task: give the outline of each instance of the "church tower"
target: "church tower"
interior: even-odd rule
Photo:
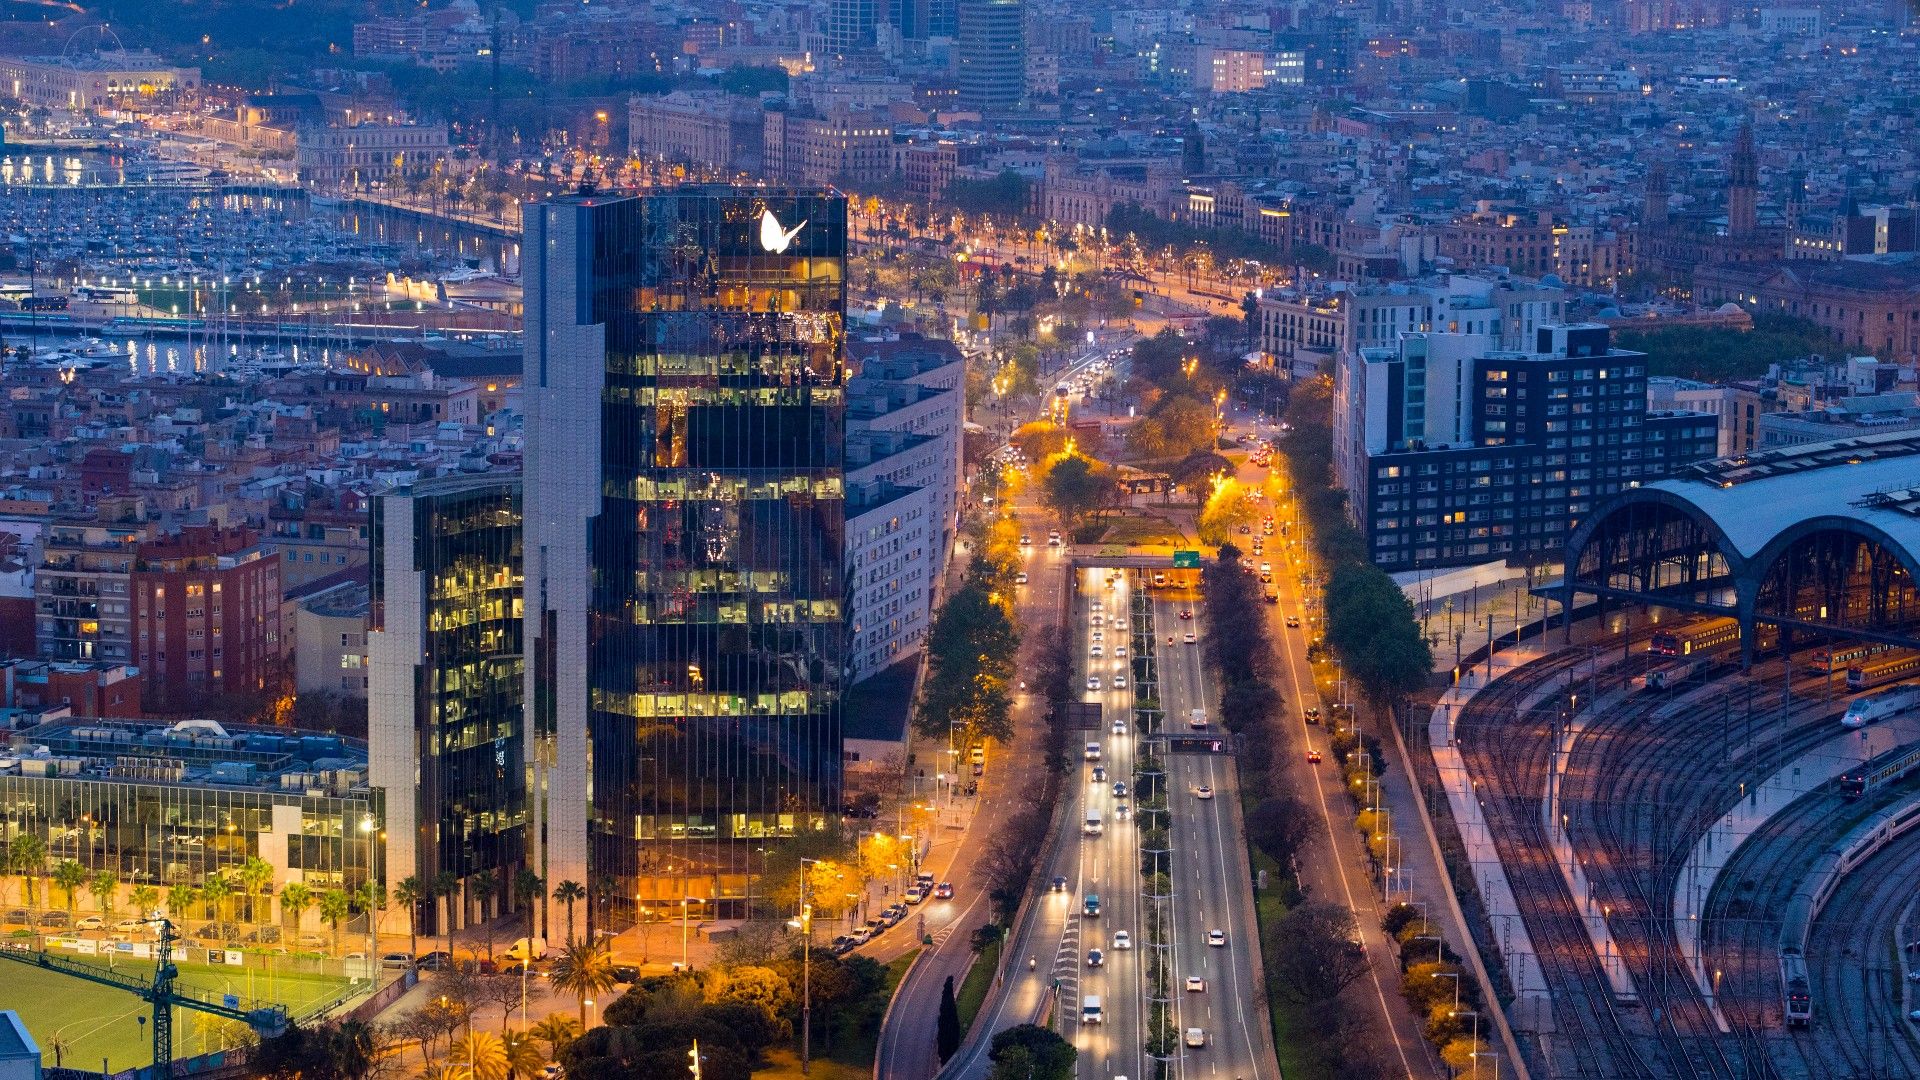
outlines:
[[[1758,231],[1758,165],[1753,143],[1753,131],[1750,123],[1742,123],[1730,162],[1727,202],[1728,235],[1739,240],[1751,237]]]
[[[1657,159],[1650,164],[1647,175],[1641,219],[1642,228],[1653,228],[1666,224],[1669,219],[1669,200],[1670,194],[1666,164],[1663,160]]]

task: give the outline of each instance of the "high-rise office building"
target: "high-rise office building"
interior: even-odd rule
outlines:
[[[965,106],[988,111],[1010,109],[1021,101],[1025,88],[1024,4],[1019,0],[958,0],[957,20],[960,98]]]
[[[767,856],[781,840],[827,827],[840,806],[840,696],[844,657],[844,343],[846,200],[836,192],[693,186],[639,199],[573,194],[531,207],[526,223],[526,538],[528,694],[541,876],[602,887],[582,915],[617,927],[637,919],[739,917],[754,908]]]
[[[483,474],[428,479],[382,493],[371,502],[371,603],[368,639],[370,781],[387,793],[387,863],[394,881],[413,875],[424,883],[450,872],[464,885],[459,893],[429,907],[416,930],[432,933],[492,915],[509,894],[498,882],[525,865],[527,812],[522,649],[523,615],[521,477]],[[475,874],[498,873],[493,888],[472,888]]]
[[[838,56],[873,47],[875,39],[875,28],[879,13],[877,0],[832,0],[828,14],[827,41],[830,52]]]

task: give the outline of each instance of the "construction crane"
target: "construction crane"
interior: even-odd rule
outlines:
[[[60,973],[135,994],[153,1005],[153,1074],[161,1079],[172,1076],[172,1008],[177,1006],[244,1023],[265,1039],[284,1033],[288,1023],[287,1010],[279,1005],[247,1010],[188,996],[174,987],[178,972],[170,957],[174,939],[172,924],[162,917],[148,921],[157,928],[156,966],[150,982],[114,971],[40,951],[0,949],[1,958]]]

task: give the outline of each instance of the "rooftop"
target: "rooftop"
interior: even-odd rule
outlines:
[[[305,732],[290,728],[223,724],[212,720],[162,721],[74,718],[48,722],[13,734],[8,751],[0,751],[0,774],[79,776],[85,779],[201,786],[228,786],[260,790],[341,790],[366,788],[367,749],[365,743],[336,735]]]

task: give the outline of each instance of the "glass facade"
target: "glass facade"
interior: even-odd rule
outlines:
[[[395,814],[396,828],[410,817],[412,843],[395,845],[396,860],[412,847],[410,865],[395,874],[428,880],[445,871],[465,880],[477,871],[516,869],[526,857],[526,777],[521,703],[524,677],[521,483],[518,476],[478,475],[425,480],[375,499],[373,518],[373,627],[385,658],[388,650],[405,655],[405,663],[374,667],[381,684],[372,731],[380,757],[412,762],[411,814]],[[395,799],[407,776],[390,773],[395,760],[380,760],[375,766]]]
[[[200,884],[217,873],[236,870],[252,856],[273,866],[276,886],[296,879],[315,889],[384,881],[379,839],[385,823],[381,794],[366,785],[364,745],[334,736],[291,736],[286,730],[193,724],[175,726],[143,721],[57,721],[14,735],[12,754],[0,753],[0,849],[22,834],[41,836],[47,845],[47,868],[71,858],[92,872],[110,870],[124,885]]]
[[[591,524],[591,585],[587,608],[588,863],[593,879],[614,878],[613,921],[677,917],[684,901],[693,914],[735,918],[748,910],[769,842],[826,827],[838,807],[840,786],[840,683],[844,648],[843,499],[845,198],[835,193],[691,187],[656,196],[605,201],[594,207],[579,294],[584,320],[605,327],[599,458],[599,509]]]

